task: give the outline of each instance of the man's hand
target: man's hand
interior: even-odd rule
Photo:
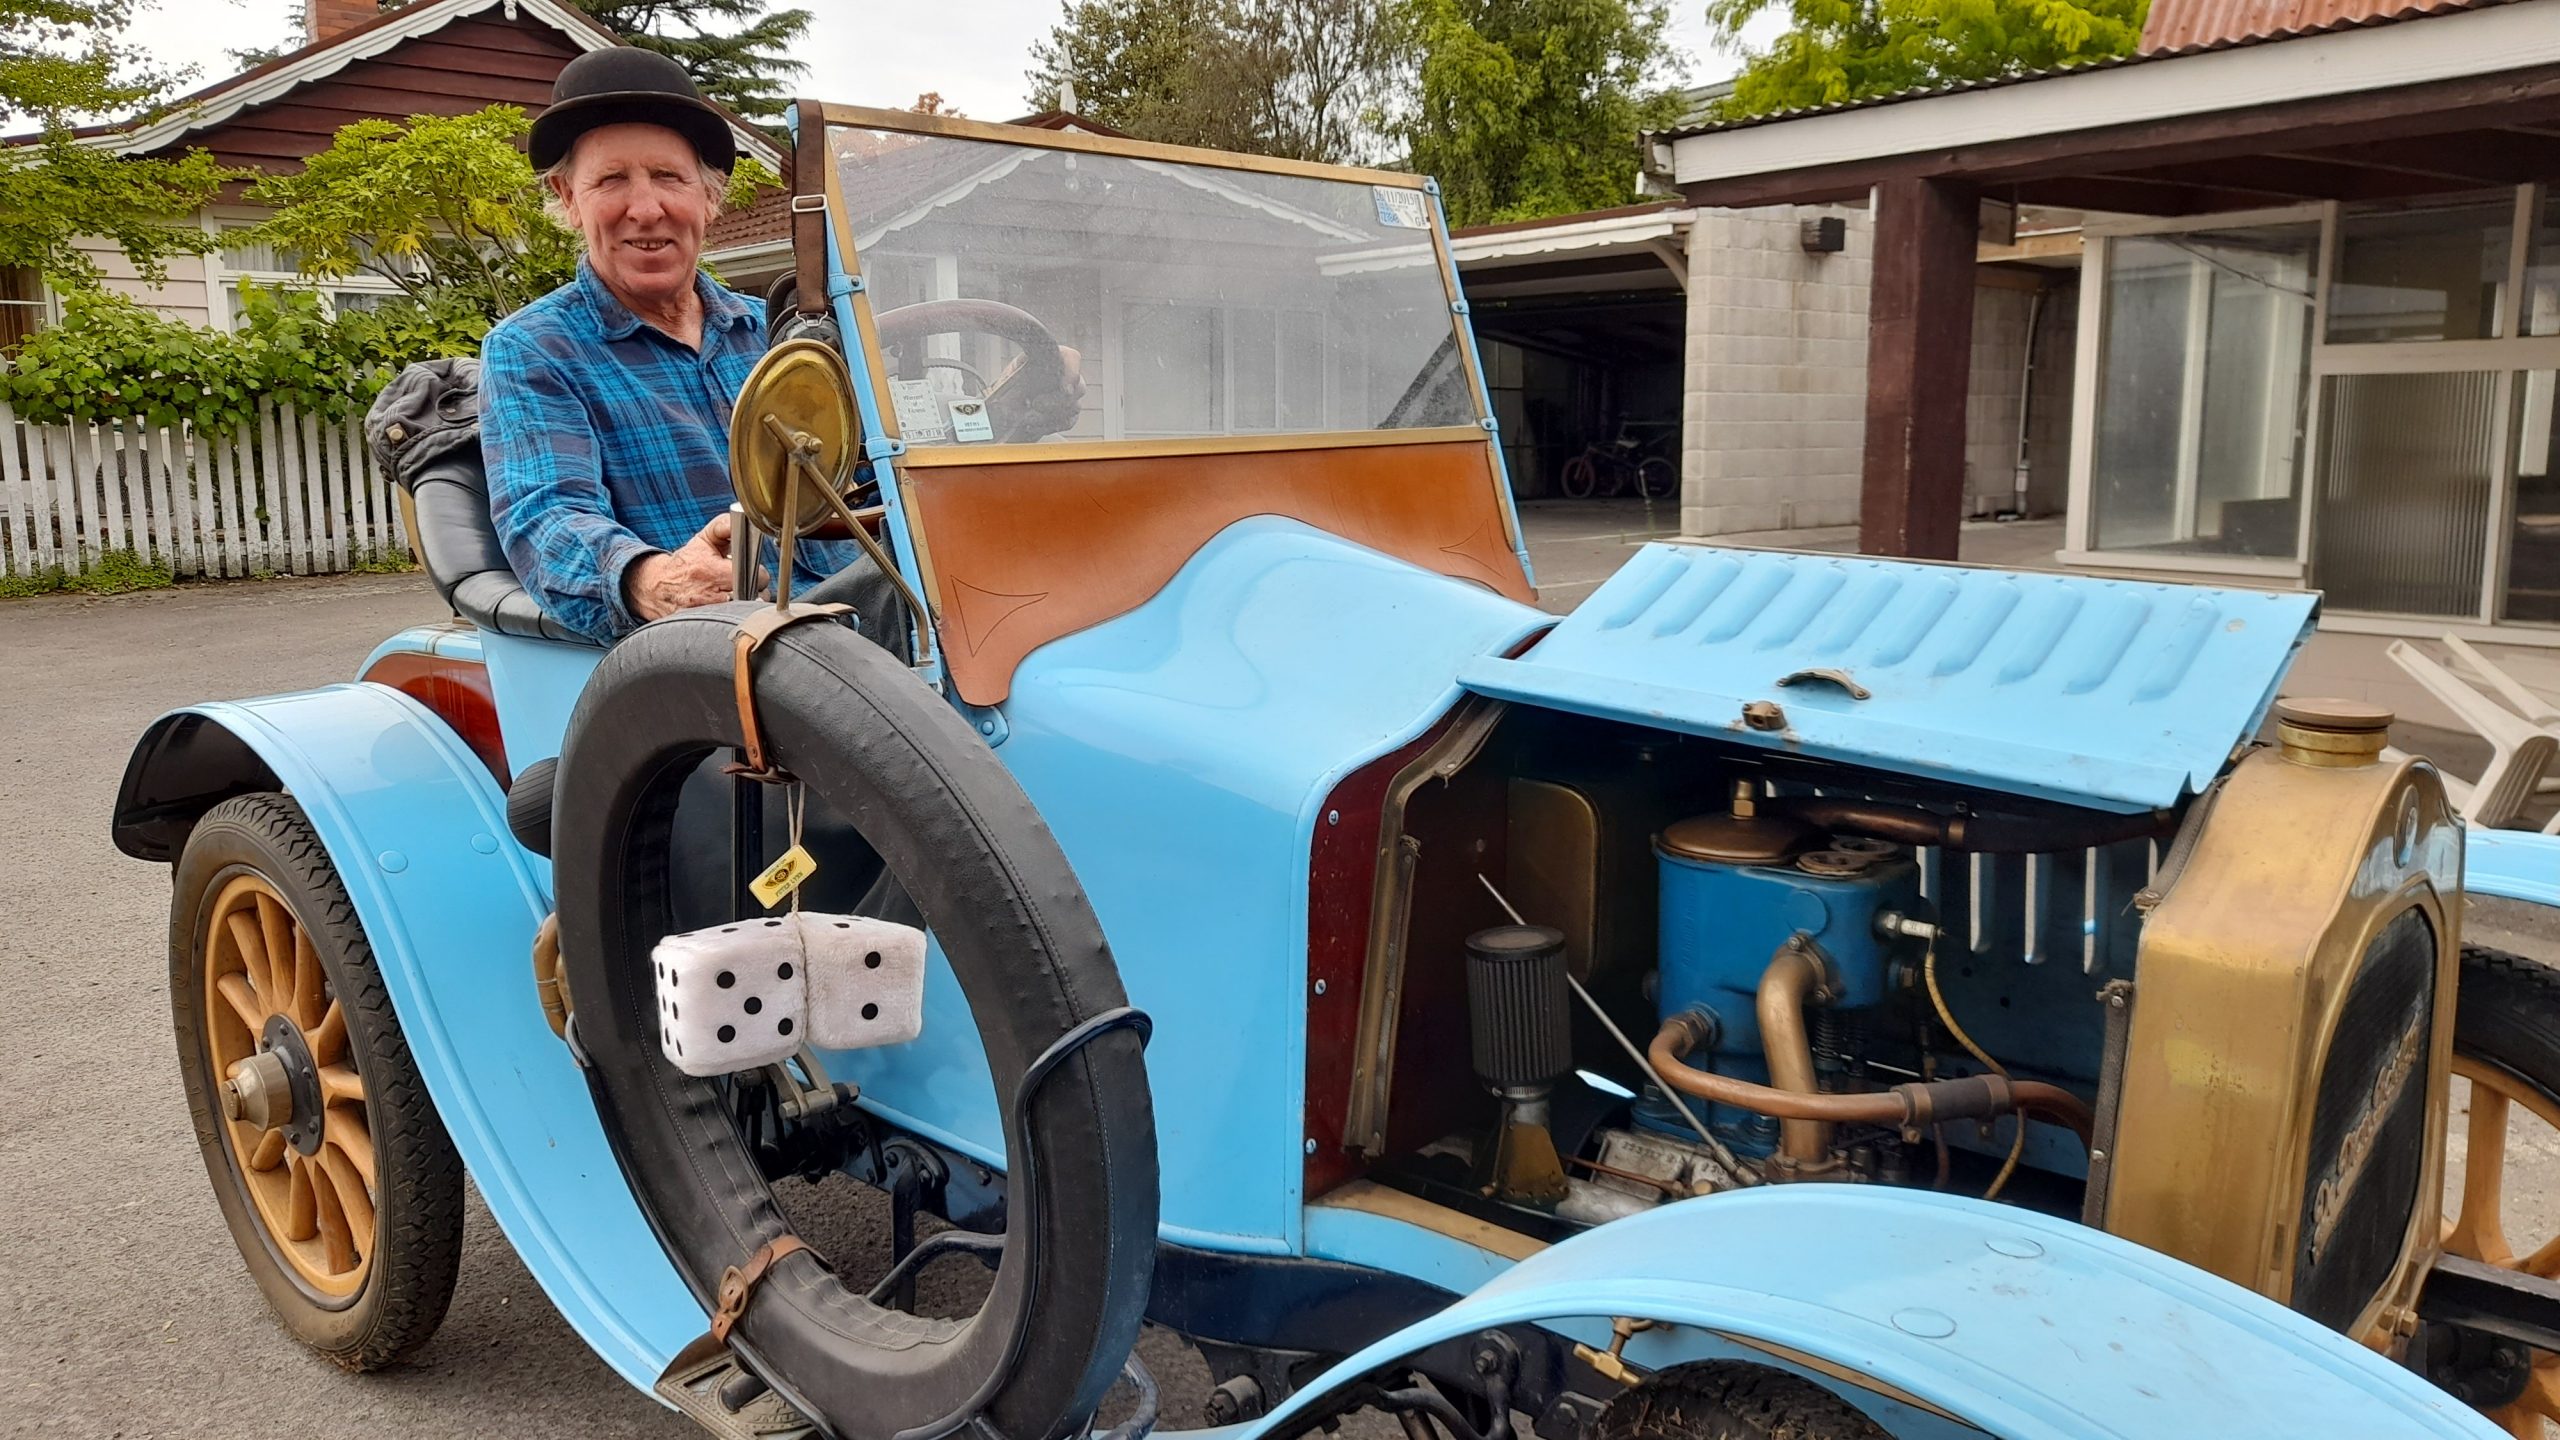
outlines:
[[[734,573],[731,555],[732,515],[719,514],[679,550],[646,555],[627,566],[622,579],[627,610],[646,623],[686,609],[729,601],[733,597]]]

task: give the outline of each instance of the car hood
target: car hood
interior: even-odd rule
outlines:
[[[1482,695],[2049,800],[2127,813],[2170,806],[2203,787],[2257,731],[2316,613],[2317,596],[1995,570],[1934,563],[1656,543],[1645,548],[1552,631],[1517,657],[1482,656],[1461,669],[1460,684]]]

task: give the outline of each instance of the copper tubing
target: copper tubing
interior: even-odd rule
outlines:
[[[1793,941],[1776,952],[1756,991],[1756,1012],[1773,1089],[1799,1095],[1811,1095],[1819,1092],[1805,1020],[1805,1007],[1823,989],[1825,977],[1819,959],[1809,947]],[[1819,1118],[1783,1118],[1780,1151],[1799,1166],[1818,1166],[1830,1156],[1831,1126]]]
[[[1707,1022],[1701,1017],[1683,1013],[1666,1022],[1649,1047],[1648,1057],[1665,1082],[1688,1095],[1781,1119],[1918,1128],[1942,1121],[1985,1118],[2013,1111],[2038,1115],[2065,1125],[2087,1141],[2094,1117],[2085,1102],[2061,1087],[2038,1081],[2005,1081],[1986,1075],[1954,1080],[1910,1083],[1882,1091],[1851,1093],[1806,1092],[1756,1084],[1689,1067],[1683,1058],[1706,1039]]]
[[[1919,847],[1940,847],[1987,854],[2038,853],[2096,847],[2139,838],[2166,836],[2174,817],[2164,810],[2128,815],[2094,813],[2046,818],[1997,813],[1946,815],[1920,809],[1850,799],[1786,797],[1762,802],[1767,809],[1820,829],[1857,833]]]

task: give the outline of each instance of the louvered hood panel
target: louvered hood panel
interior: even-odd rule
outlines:
[[[1473,661],[1459,680],[1481,695],[2126,813],[2171,805],[2208,782],[2260,724],[2316,611],[2317,596],[2001,571],[1932,563],[1652,544],[1523,656]],[[1761,701],[1777,708],[1760,729],[1744,713]]]

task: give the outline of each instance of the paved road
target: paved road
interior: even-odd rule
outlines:
[[[0,603],[0,737],[0,1035],[0,1435],[137,1437],[248,1434],[283,1440],[376,1433],[413,1437],[679,1437],[693,1432],[610,1375],[556,1316],[475,1201],[453,1312],[435,1340],[405,1369],[360,1379],[344,1376],[284,1339],[236,1261],[189,1135],[165,1004],[165,871],[121,858],[106,840],[105,820],[129,745],[152,717],[177,700],[267,694],[345,678],[378,637],[441,612],[416,577],[201,586],[110,600],[70,598]],[[1633,527],[1558,518],[1539,525],[1550,581],[1575,585],[1613,568]],[[885,1253],[877,1213],[840,1197],[815,1197],[852,1253]],[[1200,1384],[1196,1360],[1160,1340],[1147,1348],[1179,1415]],[[2560,952],[2560,934],[2507,915],[2520,943]],[[2515,1174],[2546,1205],[2560,1157]]]

